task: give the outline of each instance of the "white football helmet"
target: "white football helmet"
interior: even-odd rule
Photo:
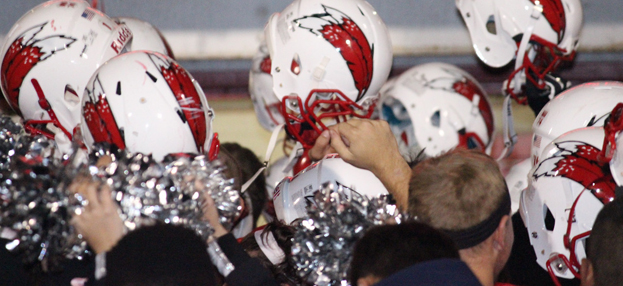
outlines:
[[[85,87],[92,73],[107,60],[123,52],[126,45],[132,38],[132,34],[127,26],[118,24],[101,12],[92,8],[84,1],[65,1],[46,1],[25,14],[18,20],[7,34],[1,50],[2,62],[0,74],[2,92],[10,105],[25,121],[25,128],[32,133],[43,134],[58,141],[69,142],[72,138],[74,129],[80,121],[80,102]]]
[[[165,55],[149,51],[135,51],[113,58],[95,72],[86,87],[82,101],[82,117],[81,128],[85,143],[89,149],[94,143],[107,142],[132,152],[151,153],[157,161],[170,153],[206,153],[213,160],[218,154],[219,145],[217,135],[212,133],[212,122],[214,115],[201,88],[191,75],[173,60]]]
[[[267,221],[271,221],[276,217],[273,200],[274,191],[277,186],[284,178],[293,176],[293,172],[292,168],[288,168],[289,159],[288,156],[283,156],[274,162],[270,164],[264,172],[265,176],[266,189],[268,198],[268,205],[265,211],[264,216]]]
[[[284,120],[280,110],[281,106],[281,101],[277,98],[273,92],[273,82],[271,72],[271,59],[265,41],[262,41],[258,50],[252,60],[252,64],[249,75],[249,91],[254,107],[257,118],[262,127],[269,131],[273,131],[277,126],[283,124]]]
[[[265,36],[271,60],[271,71],[273,82],[273,92],[282,103],[281,111],[285,119],[288,133],[299,141],[307,150],[313,145],[317,137],[327,125],[346,120],[351,116],[367,118],[372,114],[379,89],[387,79],[392,63],[392,48],[387,28],[375,9],[364,0],[346,0],[338,1],[316,0],[296,0],[279,13],[273,14],[266,25]]]
[[[583,19],[583,12],[580,0],[456,0],[456,4],[469,31],[474,49],[478,57],[487,65],[493,67],[501,67],[509,63],[513,58],[517,58],[516,69],[510,77],[504,89],[512,95],[521,103],[526,103],[525,97],[519,97],[519,91],[511,85],[512,79],[519,80],[523,82],[527,79],[542,90],[545,86],[543,79],[546,74],[555,70],[560,62],[564,60],[572,60],[578,45],[578,41]],[[517,73],[521,74],[521,78],[514,78]],[[522,35],[531,35],[524,40]]]
[[[508,173],[505,177],[506,184],[507,184],[511,200],[511,209],[512,213],[518,212],[520,201],[522,191],[528,187],[528,178],[530,171],[532,167],[532,163],[530,157],[512,166]]]
[[[521,194],[520,212],[535,252],[538,264],[550,274],[555,281],[559,277],[570,279],[575,277],[579,278],[580,262],[585,256],[586,239],[590,234],[595,219],[602,206],[615,198],[615,183],[607,168],[608,162],[604,160],[601,152],[604,136],[604,127],[588,127],[570,131],[557,138],[545,148],[539,162],[531,171],[528,189]]]
[[[623,83],[614,81],[605,81],[601,82],[592,82],[573,87],[557,96],[546,104],[537,116],[532,126],[533,136],[531,150],[531,156],[533,164],[539,161],[538,157],[546,146],[553,140],[564,133],[579,128],[594,126],[603,126],[613,107],[618,103],[623,102]]]
[[[384,194],[388,194],[387,190],[378,178],[371,172],[367,170],[355,167],[347,163],[336,154],[329,154],[324,158],[303,170],[293,177],[287,177],[282,180],[275,189],[273,199],[276,215],[278,219],[288,224],[295,220],[306,216],[306,206],[315,191],[317,191],[323,184],[328,182],[336,185],[340,185],[346,187],[352,191],[370,197],[368,198],[377,197]]]
[[[143,50],[154,51],[168,56],[173,59],[175,58],[171,49],[166,39],[158,29],[148,22],[136,18],[128,17],[116,17],[112,19],[119,24],[125,24],[132,31],[133,37],[132,43],[128,47],[128,51],[134,51]]]
[[[383,87],[380,102],[377,106],[380,118],[388,122],[399,144],[401,153],[408,158],[412,158],[422,150],[428,156],[435,156],[458,146],[471,149],[478,149],[485,152],[493,142],[494,118],[486,93],[480,85],[471,75],[455,66],[443,63],[428,63],[413,67],[396,78],[391,80]]]

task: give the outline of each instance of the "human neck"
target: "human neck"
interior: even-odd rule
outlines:
[[[460,257],[468,266],[473,273],[478,279],[483,286],[493,286],[495,281],[494,268],[494,264],[491,259],[492,259],[493,255],[489,255],[485,252],[476,254],[473,249],[465,249],[459,251]]]

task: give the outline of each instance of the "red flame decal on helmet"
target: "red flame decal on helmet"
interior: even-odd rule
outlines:
[[[557,33],[558,37],[558,42],[560,42],[564,36],[566,25],[566,20],[564,8],[561,0],[541,0],[537,1],[543,6],[543,14],[549,23],[553,30]],[[534,5],[536,0],[531,0]]]
[[[181,67],[176,63],[170,60],[166,59],[155,53],[149,53],[150,58],[155,65],[159,68],[160,72],[166,81],[169,87],[177,100],[186,123],[194,137],[196,147],[199,152],[204,152],[204,144],[207,138],[206,131],[207,127],[205,109],[201,100],[201,95],[197,91],[190,75]]]
[[[614,199],[615,195],[615,183],[609,171],[609,167],[608,163],[598,159],[601,150],[589,144],[579,141],[565,141],[554,143],[559,150],[556,155],[542,161],[538,166],[533,175],[535,179],[543,176],[552,177],[561,176],[572,180],[580,184],[590,191],[601,201],[605,204]]]
[[[20,89],[26,76],[36,64],[47,59],[55,53],[61,51],[68,49],[77,39],[67,37],[63,35],[54,35],[39,39],[35,38],[44,28],[47,24],[47,22],[29,29],[23,33],[10,45],[5,54],[2,63],[0,72],[2,87],[7,94],[5,96],[11,106],[17,113],[21,115],[19,108],[19,101]]]
[[[487,130],[488,137],[491,138],[494,130],[494,124],[493,113],[490,105],[484,91],[482,91],[473,81],[463,76],[460,80],[455,81],[452,85],[452,87],[455,91],[457,93],[467,98],[470,102],[473,101],[475,95],[479,96],[478,108],[486,126]]]
[[[95,143],[100,143],[104,142],[115,145],[122,150],[126,148],[123,134],[120,130],[113,115],[106,97],[106,94],[100,81],[98,76],[95,77],[92,90],[88,85],[86,89],[87,93],[85,102],[82,110],[84,119]]]
[[[322,5],[326,13],[307,16],[294,20],[301,28],[310,30],[314,34],[320,33],[324,39],[333,45],[340,53],[346,62],[351,72],[355,86],[358,90],[357,101],[362,98],[367,91],[371,83],[373,74],[373,50],[362,30],[351,18],[338,10]]]
[[[260,71],[262,72],[270,75],[271,73],[271,59],[268,55],[264,57],[260,64]]]

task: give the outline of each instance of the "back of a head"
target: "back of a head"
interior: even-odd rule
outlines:
[[[259,158],[253,152],[253,151],[234,142],[221,144],[221,149],[230,154],[239,168],[241,172],[240,184],[244,184],[248,180],[254,176],[255,174],[263,165]],[[265,177],[262,172],[253,182],[246,191],[249,195],[252,205],[252,215],[255,222],[257,220],[263,210],[268,199],[265,187]]]
[[[207,245],[195,232],[182,226],[158,223],[152,226],[145,226],[129,233],[106,255],[106,266],[107,274],[105,278],[105,285],[174,285],[178,286],[187,285],[216,285],[215,278],[216,273],[206,250]]]
[[[487,218],[497,207],[504,196],[508,194],[504,179],[494,159],[481,152],[460,149],[456,149],[442,155],[422,161],[413,168],[409,189],[409,213],[416,216],[420,219],[436,228],[447,230],[458,230],[471,227]]]
[[[372,277],[383,279],[401,270],[417,263],[444,258],[459,258],[459,254],[453,241],[444,234],[425,224],[413,221],[395,225],[385,225],[372,228],[358,241],[353,252],[353,258],[351,264],[350,280],[353,285],[357,285],[357,281],[361,278]]]
[[[605,205],[597,217],[593,226],[590,238],[588,241],[587,258],[591,261],[593,268],[594,286],[607,285],[623,285],[623,273],[622,269],[623,261],[623,199],[618,198],[610,203]]]

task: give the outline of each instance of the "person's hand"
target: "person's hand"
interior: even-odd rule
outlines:
[[[340,156],[345,161],[357,167],[369,170],[377,176],[396,200],[398,204],[402,209],[406,209],[408,202],[408,184],[411,174],[411,170],[407,163],[401,155],[398,149],[398,145],[394,136],[387,122],[382,120],[356,119],[351,120],[328,127],[330,131],[330,144]]]
[[[112,198],[111,190],[109,186],[105,184],[100,184],[84,178],[78,179],[68,188],[75,193],[80,193],[89,203],[84,207],[82,212],[73,216],[71,223],[83,237],[97,254],[108,251],[123,237],[126,231],[123,222],[118,213],[118,207]]]
[[[228,232],[223,226],[220,222],[220,218],[215,204],[212,198],[208,193],[204,192],[203,195],[202,212],[203,210],[203,220],[208,222],[212,226],[215,231],[213,235],[216,238],[218,238],[228,233]]]
[[[317,161],[322,159],[326,155],[332,153],[336,153],[335,149],[330,145],[331,140],[330,131],[325,129],[316,140],[314,145],[309,151],[309,156],[312,161]]]

